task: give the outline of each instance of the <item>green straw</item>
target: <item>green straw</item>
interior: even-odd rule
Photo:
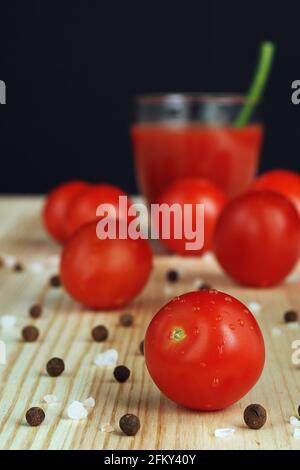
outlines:
[[[260,50],[259,58],[257,64],[255,72],[247,97],[246,101],[240,112],[236,118],[234,122],[234,127],[242,127],[246,125],[255,109],[258,102],[263,93],[267,81],[270,74],[272,64],[275,50],[274,43],[267,41],[261,43]]]

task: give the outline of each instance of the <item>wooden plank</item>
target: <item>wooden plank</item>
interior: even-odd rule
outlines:
[[[76,304],[60,289],[49,288],[48,277],[57,272],[59,248],[46,237],[40,222],[41,197],[1,197],[0,202],[0,254],[13,256],[25,264],[25,271],[17,274],[7,267],[0,270],[1,295],[0,302],[0,315],[8,314],[17,315],[17,325],[10,331],[0,330],[0,337],[7,345],[7,364],[0,366],[0,449],[273,449],[298,449],[300,442],[292,437],[292,429],[288,422],[290,415],[296,415],[300,399],[300,371],[291,363],[292,341],[300,338],[300,330],[292,330],[282,322],[283,311],[290,308],[300,310],[299,282],[290,282],[280,287],[267,290],[248,289],[235,285],[222,274],[212,258],[206,256],[202,259],[184,259],[174,256],[156,255],[154,273],[144,292],[127,308],[113,312],[91,312]],[[267,362],[262,378],[252,391],[238,403],[223,412],[199,413],[180,408],[161,395],[150,379],[139,351],[139,344],[152,317],[161,305],[174,296],[194,288],[198,277],[244,301],[258,301],[263,307],[258,319],[265,337],[267,350]],[[94,366],[93,359],[97,353],[110,347],[116,348],[119,353],[119,362],[128,366],[133,371],[130,381],[119,385],[112,379],[112,369]],[[137,413],[141,419],[142,429],[135,437],[129,438],[119,432],[105,433],[100,431],[101,424],[116,422],[127,411]],[[265,405],[269,415],[267,425],[257,432],[243,426],[242,411],[252,401]],[[86,421],[74,422],[66,417],[67,406],[74,400],[82,400],[92,395],[96,400],[96,407]],[[25,411],[31,406],[44,406],[47,420],[38,428],[29,428],[24,420]],[[46,376],[45,365],[50,357],[59,356],[65,360],[66,372],[56,379]],[[36,324],[42,335],[36,343],[24,344],[20,339],[21,328],[28,324]],[[93,326],[100,323],[106,324],[110,332],[109,340],[99,345],[90,340],[90,332]],[[170,287],[165,280],[165,272],[172,267],[180,268],[182,281]],[[119,326],[119,314],[129,310],[134,314],[135,324],[131,329]],[[219,439],[214,437],[214,430],[221,427],[234,427],[237,431],[232,439]],[[28,317],[28,307],[39,301],[44,307],[43,317],[34,321]],[[54,392],[60,403],[48,405],[42,403],[43,395]],[[279,327],[283,333],[276,338],[272,335],[273,327]],[[41,265],[44,271],[36,272]]]

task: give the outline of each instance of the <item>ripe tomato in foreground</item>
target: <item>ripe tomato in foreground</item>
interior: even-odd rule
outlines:
[[[68,210],[74,199],[88,187],[88,184],[82,181],[71,181],[60,185],[51,191],[47,197],[43,212],[43,219],[46,230],[54,239],[61,243],[65,241],[65,237],[63,225]]]
[[[227,274],[242,284],[259,287],[266,287],[278,284],[287,276],[297,263],[300,252],[300,218],[293,204],[280,194],[266,191],[252,191],[230,202],[221,215],[216,227],[214,243],[214,251],[219,262]]]
[[[278,192],[285,196],[289,199],[294,203],[300,216],[300,176],[298,173],[286,170],[273,170],[263,174],[256,179],[250,189],[263,189]]]
[[[230,295],[214,290],[191,292],[175,298],[161,309],[152,320],[146,332],[144,347],[146,364],[152,378],[160,390],[169,398],[179,404],[195,410],[220,410],[236,402],[252,388],[259,378],[263,370],[265,355],[263,336],[255,319],[249,310],[239,301]]]
[[[117,218],[121,218],[127,215],[128,206],[130,201],[128,197],[128,203],[123,213],[119,213],[119,196],[127,196],[123,190],[113,185],[107,184],[97,184],[95,185],[91,185],[74,200],[66,215],[64,223],[64,231],[66,239],[70,238],[71,235],[76,232],[77,229],[88,223],[99,219],[96,214],[97,207],[101,204],[111,204],[115,210]],[[115,214],[108,214],[113,217]]]
[[[190,178],[177,181],[167,188],[159,197],[157,202],[160,204],[166,203],[170,206],[174,204],[180,204],[183,213],[184,209],[184,204],[193,204],[192,215],[187,221],[187,217],[182,219],[181,227],[183,235],[179,240],[174,237],[174,225],[175,221],[173,213],[171,215],[171,222],[170,231],[171,237],[167,239],[163,239],[160,232],[160,239],[163,245],[171,251],[183,255],[200,255],[211,248],[213,235],[216,223],[221,211],[225,205],[227,197],[223,191],[214,183],[208,180],[196,178]],[[204,204],[204,244],[202,248],[198,249],[187,249],[186,243],[191,241],[184,235],[185,231],[184,224],[192,222],[191,227],[199,233],[203,225],[203,220],[198,221],[198,226],[196,230],[197,219],[196,218],[196,204]],[[160,220],[160,230],[162,227],[162,217]]]
[[[152,266],[152,253],[147,240],[141,239],[134,240],[128,239],[98,239],[96,233],[97,222],[93,222],[79,229],[64,246],[61,262],[60,273],[62,284],[72,297],[86,306],[95,309],[110,309],[117,308],[128,303],[140,292],[146,283],[150,274]]]

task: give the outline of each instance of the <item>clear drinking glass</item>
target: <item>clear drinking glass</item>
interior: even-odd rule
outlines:
[[[145,195],[149,202],[154,202],[158,196],[169,184],[178,179],[188,177],[204,177],[212,180],[222,187],[229,196],[233,197],[243,192],[249,186],[255,175],[258,167],[264,128],[257,118],[257,108],[249,123],[243,127],[236,127],[234,123],[247,98],[241,95],[201,94],[161,94],[155,95],[140,96],[135,99],[135,121],[131,128],[131,133],[137,180],[141,193]]]

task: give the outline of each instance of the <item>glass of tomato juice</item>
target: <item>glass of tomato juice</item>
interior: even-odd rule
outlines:
[[[133,148],[138,186],[149,202],[155,202],[160,193],[171,183],[178,179],[188,177],[204,177],[212,180],[225,190],[229,197],[233,197],[243,192],[249,186],[255,175],[258,167],[263,135],[263,126],[257,119],[257,108],[250,121],[243,127],[236,127],[235,121],[247,100],[246,96],[238,95],[210,94],[162,94],[140,96],[135,99],[136,114],[135,121],[130,130]]]

